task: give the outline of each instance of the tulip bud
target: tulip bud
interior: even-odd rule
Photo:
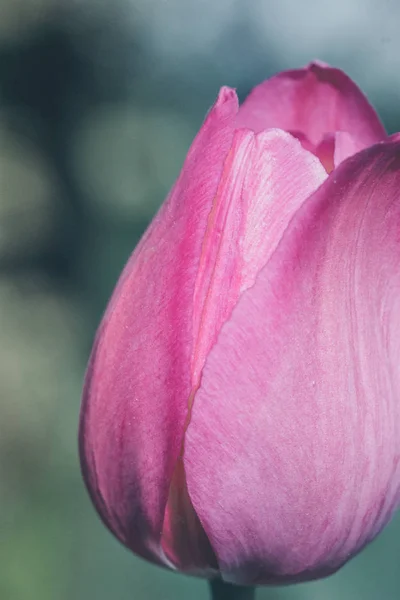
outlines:
[[[369,542],[389,520],[400,500],[400,373],[399,232],[400,216],[400,142],[387,137],[375,113],[355,84],[343,73],[319,62],[302,69],[282,73],[256,87],[239,109],[235,91],[223,87],[191,147],[178,180],[133,253],[117,285],[97,334],[86,375],[80,423],[80,454],[84,479],[99,515],[118,539],[136,554],[152,562],[181,572],[247,585],[296,582],[318,578],[334,572]]]

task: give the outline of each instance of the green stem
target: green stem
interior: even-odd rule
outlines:
[[[251,586],[242,586],[230,584],[218,579],[210,581],[211,596],[211,600],[255,600],[255,587]]]

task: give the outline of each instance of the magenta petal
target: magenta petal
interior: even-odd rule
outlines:
[[[169,564],[160,543],[171,478],[181,447],[191,387],[190,364],[193,347],[193,299],[195,283],[207,220],[222,171],[224,161],[232,142],[233,124],[238,109],[235,91],[223,87],[216,103],[206,119],[189,152],[182,171],[172,191],[129,261],[112,298],[97,335],[86,377],[80,429],[80,450],[83,473],[92,498],[102,518],[119,539],[136,553],[153,561]]]
[[[237,127],[247,127],[257,132],[267,128],[277,127],[285,130],[302,132],[315,146],[319,144],[326,133],[333,133],[337,131],[344,131],[350,134],[360,148],[364,148],[385,138],[385,131],[376,113],[361,91],[351,79],[340,70],[321,63],[313,62],[305,68],[282,72],[254,88],[239,110]]]
[[[224,579],[244,583],[288,582],[310,579],[335,571],[379,532],[400,502],[400,153],[400,142],[390,142],[365,150],[343,163],[298,211],[272,258],[259,274],[253,287],[243,293],[206,361],[185,440],[185,461],[189,495],[215,551]]]

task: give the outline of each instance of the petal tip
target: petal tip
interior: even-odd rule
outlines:
[[[230,107],[234,106],[237,111],[239,104],[237,94],[235,89],[228,86],[222,86],[220,89],[215,103],[215,107],[222,107],[227,105]]]
[[[316,69],[314,68],[321,69],[327,69],[332,68],[329,64],[321,60],[317,59],[314,59],[307,64],[306,69],[311,70]]]

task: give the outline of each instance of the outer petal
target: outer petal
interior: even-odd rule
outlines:
[[[191,391],[190,364],[193,347],[193,297],[202,244],[209,213],[233,135],[233,123],[237,110],[237,98],[233,90],[223,88],[215,105],[209,114],[190,150],[177,183],[130,259],[112,298],[97,335],[86,377],[80,428],[80,451],[83,474],[93,500],[102,518],[119,539],[136,553],[153,561],[169,564],[160,545],[160,541],[171,479],[181,447],[189,397]],[[194,557],[184,556],[189,563]]]
[[[340,70],[318,62],[313,62],[305,68],[282,72],[254,88],[241,107],[238,115],[237,126],[250,128],[257,132],[274,126],[290,132],[302,132],[316,147],[321,141],[325,134],[343,130],[351,135],[360,149],[371,145],[385,138],[385,131],[376,113],[360,90],[352,80]]]
[[[196,396],[185,442],[185,463],[190,497],[215,551],[225,580],[250,583],[287,582],[315,578],[334,571],[378,533],[400,502],[400,232],[400,142],[390,142],[363,151],[341,165],[297,213],[272,258],[259,275],[254,286],[242,295],[230,319],[223,327],[205,365],[201,386]]]

